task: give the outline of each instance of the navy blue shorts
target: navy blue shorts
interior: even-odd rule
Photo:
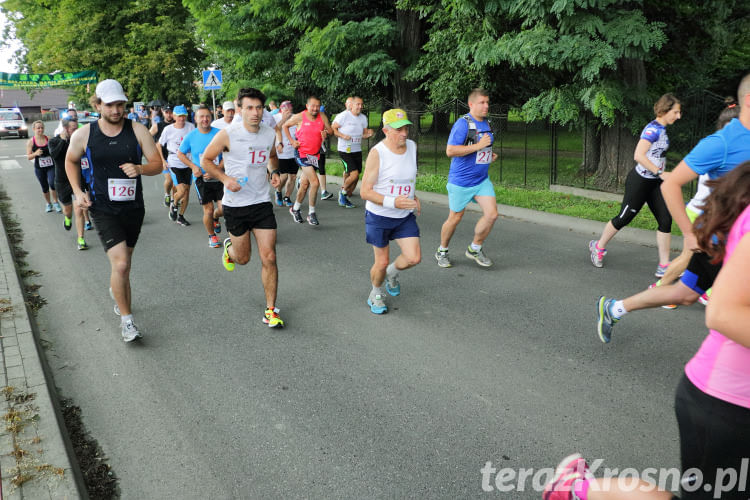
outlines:
[[[366,241],[370,244],[376,247],[381,248],[387,247],[390,241],[400,239],[420,236],[419,228],[417,224],[415,215],[411,213],[407,216],[403,218],[393,218],[381,216],[365,211],[366,237]]]

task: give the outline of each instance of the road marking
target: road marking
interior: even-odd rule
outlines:
[[[20,154],[22,155],[15,155],[16,158],[25,158],[28,156],[24,154]]]
[[[0,160],[0,169],[7,170],[16,169],[20,169],[23,167],[15,160]]]
[[[0,156],[0,159],[5,159],[9,158],[9,156]]]

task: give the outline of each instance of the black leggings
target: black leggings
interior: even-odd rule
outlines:
[[[750,453],[750,409],[732,404],[702,392],[683,374],[676,391],[675,408],[679,428],[682,472],[694,468],[700,471],[701,481],[681,485],[681,499],[686,500],[698,500],[718,498],[725,500],[747,500],[750,496],[750,479],[747,473],[742,474],[743,469],[747,472]],[[730,469],[736,473],[733,485]],[[703,489],[707,483],[711,485],[710,492]]]
[[[632,169],[626,178],[625,190],[620,213],[610,221],[618,231],[629,224],[642,208],[646,202],[658,222],[658,231],[664,233],[671,233],[672,219],[661,193],[660,187],[662,179],[647,179],[638,174],[636,170]]]
[[[55,171],[54,167],[47,167],[45,168],[35,167],[35,174],[42,188],[43,193],[48,193],[50,189],[55,190]]]

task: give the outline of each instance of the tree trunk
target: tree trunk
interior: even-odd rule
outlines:
[[[422,24],[417,11],[396,9],[397,27],[399,33],[399,42],[398,51],[399,69],[395,72],[393,81],[394,95],[394,103],[398,106],[405,109],[415,109],[418,102],[416,90],[417,82],[407,80],[403,77],[407,70],[415,63],[421,49],[422,31]]]
[[[439,112],[435,111],[437,112],[433,112],[433,120],[431,129],[428,133],[446,133],[450,131],[452,125],[449,121],[450,116],[449,112]]]
[[[599,166],[600,154],[600,140],[599,121],[588,111],[584,129],[584,148],[583,163],[579,175],[588,176],[597,171]]]
[[[638,139],[628,129],[622,125],[622,116],[618,114],[613,127],[602,127],[600,137],[600,152],[595,185],[601,189],[610,190],[622,190],[625,178],[630,170],[634,165],[633,155]],[[635,59],[623,59],[618,62],[618,73],[628,88],[640,93],[646,86],[646,75],[644,61]]]
[[[619,118],[613,127],[603,127],[601,133],[601,142],[598,173],[595,184],[598,188],[609,191],[623,191],[625,177],[634,166],[633,156],[638,139],[626,128],[622,128]]]

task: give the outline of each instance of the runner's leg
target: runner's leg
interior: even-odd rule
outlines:
[[[252,229],[258,247],[258,251],[261,262],[261,276],[267,304],[265,308],[272,309],[276,306],[278,278],[278,272],[275,249],[276,239],[276,229]]]
[[[129,276],[134,248],[128,247],[125,241],[121,241],[107,251],[107,255],[110,262],[111,269],[110,284],[111,289],[122,316],[131,315],[131,293]]]
[[[497,206],[497,202],[495,198],[490,196],[475,196],[475,199],[482,209],[483,214],[478,221],[475,227],[473,243],[477,245],[481,246],[486,238],[489,234],[494,224],[498,217]]]

